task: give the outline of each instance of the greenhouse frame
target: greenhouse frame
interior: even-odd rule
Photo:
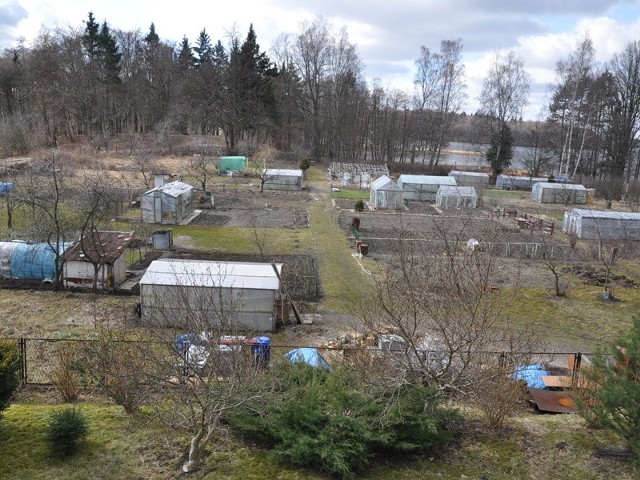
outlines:
[[[435,202],[438,189],[443,185],[448,186],[457,186],[455,178],[450,176],[406,175],[402,174],[398,180],[398,185],[403,189],[404,200],[413,200]]]
[[[578,184],[572,184],[545,182],[538,182],[533,185],[531,196],[532,200],[540,203],[571,204],[587,204],[588,193],[585,186]]]
[[[383,175],[371,183],[370,192],[370,204],[373,209],[404,209],[404,203],[402,188],[387,176]]]
[[[474,209],[477,205],[477,194],[475,188],[471,186],[450,186],[442,185],[438,190],[436,197],[436,205],[443,209]]]
[[[499,174],[496,179],[496,188],[506,190],[531,190],[534,184],[540,182],[548,182],[548,177],[540,177],[520,176]]]
[[[140,198],[142,221],[146,223],[169,224],[178,224],[191,215],[194,211],[193,198],[194,187],[185,183],[178,181],[165,184],[161,187],[155,188],[144,193]]]
[[[608,240],[631,240],[635,241],[640,240],[640,213],[612,211],[602,211],[575,208],[569,211],[565,211],[563,223],[563,232],[581,239]]]
[[[489,182],[490,177],[488,173],[462,171],[453,170],[449,172],[449,176],[455,178],[458,186],[469,186],[479,188],[488,188]]]

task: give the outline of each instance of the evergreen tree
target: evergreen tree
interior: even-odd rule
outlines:
[[[195,64],[195,58],[192,51],[192,47],[190,46],[188,38],[184,35],[182,41],[180,45],[180,49],[177,57],[177,61],[180,69],[185,70],[191,67]]]
[[[213,49],[211,39],[204,28],[200,33],[198,38],[196,42],[196,45],[193,49],[197,56],[195,66],[201,66],[211,61]]]
[[[159,37],[156,32],[154,23],[152,22],[149,29],[149,33],[145,36],[144,41],[148,44],[155,44],[159,43]]]
[[[120,61],[122,56],[120,52],[115,39],[112,35],[106,21],[104,21],[99,36],[99,43],[98,43],[103,63],[103,71],[104,71],[102,80],[106,83],[113,84],[121,83],[120,74]]]
[[[96,22],[92,12],[89,12],[87,21],[85,21],[85,32],[82,38],[82,43],[87,53],[90,62],[96,59],[99,53],[100,34],[99,33],[100,28],[98,23]]]

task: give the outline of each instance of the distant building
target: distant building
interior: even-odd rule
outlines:
[[[63,282],[66,287],[92,288],[96,273],[94,264],[98,267],[96,281],[96,288],[103,290],[110,290],[126,280],[126,250],[134,240],[134,232],[104,231],[90,233],[78,241],[64,253]]]
[[[194,189],[191,185],[178,181],[174,181],[148,191],[143,194],[140,199],[142,221],[146,223],[169,224],[177,224],[191,215],[194,211],[193,198],[193,193]]]

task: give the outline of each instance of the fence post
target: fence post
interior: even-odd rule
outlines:
[[[18,344],[19,342],[19,349],[21,361],[21,380],[24,385],[28,384],[27,369],[27,342],[25,338],[20,338]]]

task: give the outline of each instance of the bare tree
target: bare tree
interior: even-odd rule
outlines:
[[[494,172],[499,173],[504,164],[508,167],[511,157],[504,157],[501,151],[508,143],[510,132],[508,121],[517,120],[522,116],[522,109],[528,103],[529,87],[529,77],[524,68],[524,60],[512,51],[505,54],[497,52],[484,81],[480,100],[484,114],[489,117],[489,125],[492,153],[488,159],[491,163],[495,158]]]

